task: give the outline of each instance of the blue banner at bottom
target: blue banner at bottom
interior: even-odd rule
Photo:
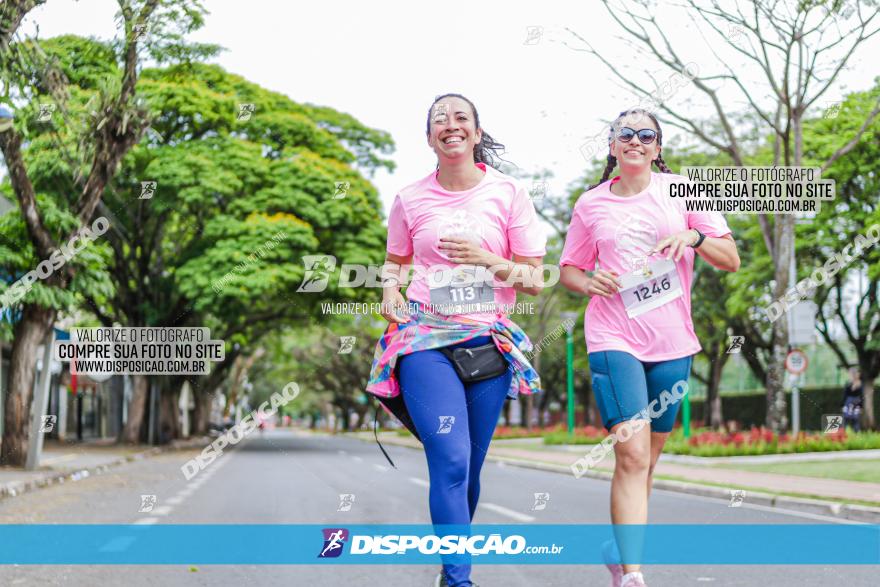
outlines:
[[[468,527],[420,525],[314,525],[0,525],[0,564],[435,564],[442,559],[444,563],[503,564],[602,564],[602,544],[615,539],[622,562],[648,564],[813,564],[880,564],[880,525],[793,524],[781,525],[475,525]]]

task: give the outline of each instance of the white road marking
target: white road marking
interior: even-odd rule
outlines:
[[[148,517],[146,518],[141,518],[135,521],[134,524],[139,525],[152,525],[157,523],[158,522],[158,518]]]
[[[387,472],[390,468],[380,464],[374,464],[373,467],[377,470],[381,472]]]
[[[429,482],[422,479],[413,477],[409,477],[408,480],[413,483],[422,487],[428,488],[430,487],[430,483]]]
[[[149,513],[162,516],[168,515],[171,511],[173,507],[166,505],[162,506],[156,507]]]
[[[494,512],[511,518],[521,522],[530,522],[535,521],[535,517],[521,513],[493,503],[484,502],[479,504],[479,506]]]

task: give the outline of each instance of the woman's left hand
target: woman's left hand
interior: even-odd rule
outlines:
[[[484,249],[469,239],[462,237],[442,237],[438,246],[450,260],[455,263],[488,266],[492,265],[497,257],[492,253]]]
[[[696,243],[699,237],[695,230],[689,229],[666,237],[658,242],[648,253],[650,255],[661,252],[668,248],[669,250],[666,256],[667,259],[672,259],[677,262],[682,256],[686,248]]]

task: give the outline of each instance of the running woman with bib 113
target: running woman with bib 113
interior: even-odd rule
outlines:
[[[502,148],[481,128],[475,106],[461,95],[451,94],[438,97],[429,110],[426,139],[438,158],[437,170],[400,191],[393,203],[388,222],[387,260],[383,272],[383,316],[391,323],[378,343],[367,389],[407,424],[424,445],[430,481],[429,504],[434,527],[453,526],[467,533],[480,495],[480,471],[506,397],[540,391],[539,380],[525,354],[532,346],[525,334],[505,313],[516,301],[516,291],[536,296],[543,287],[541,265],[547,241],[525,186],[493,168],[495,150]],[[472,586],[468,561],[451,563],[445,563],[434,585]],[[412,316],[394,310],[408,305],[399,290],[410,262],[416,272],[406,291]]]
[[[607,165],[600,182],[580,197],[575,205],[560,262],[562,284],[570,290],[590,297],[585,316],[585,331],[593,388],[604,425],[611,433],[614,443],[615,466],[611,487],[611,518],[617,539],[604,544],[604,557],[612,576],[612,587],[641,587],[645,585],[639,564],[621,564],[621,550],[626,561],[637,560],[641,541],[618,525],[646,525],[653,470],[675,421],[681,397],[686,393],[692,358],[701,348],[693,327],[690,298],[695,253],[719,270],[737,271],[740,263],[735,242],[721,213],[687,212],[684,202],[668,196],[669,183],[688,180],[671,172],[661,157],[662,132],[655,116],[639,108],[621,113],[611,124]],[[614,167],[620,167],[620,175],[607,182]],[[651,171],[654,163],[660,172]]]

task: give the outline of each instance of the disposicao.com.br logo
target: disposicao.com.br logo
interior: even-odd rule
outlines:
[[[350,535],[346,528],[323,528],[323,546],[319,558],[338,557],[343,551],[345,542],[350,543],[349,555],[405,555],[409,554],[430,555],[481,555],[560,554],[565,546],[527,546],[525,537],[521,535],[511,535],[504,537],[497,533],[487,535],[394,535]]]

